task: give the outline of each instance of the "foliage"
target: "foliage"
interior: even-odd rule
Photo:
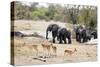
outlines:
[[[11,12],[12,18],[13,16],[15,20],[23,20],[21,19],[30,20],[44,20],[48,21],[52,20],[55,21],[59,21],[68,23],[77,24],[83,24],[87,26],[95,28],[96,26],[97,28],[97,8],[96,6],[92,6],[76,5],[65,5],[63,6],[59,4],[48,4],[48,7],[41,6],[40,7],[38,3],[31,3],[31,4],[30,6],[26,5],[21,2],[17,1],[15,1],[14,4],[15,5],[14,8],[12,4],[11,7],[12,14]],[[14,15],[13,13],[14,11]]]

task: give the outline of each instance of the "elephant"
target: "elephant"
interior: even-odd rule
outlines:
[[[49,30],[51,33],[52,31],[53,43],[55,43],[55,38],[56,38],[58,33],[59,25],[55,24],[51,24],[47,27],[46,32],[46,39],[48,39],[48,34]]]
[[[87,40],[91,40],[92,37],[91,34],[92,31],[88,28],[84,27],[80,25],[81,26],[77,26],[75,30],[76,36],[76,41],[80,42],[80,43],[84,42],[82,43],[89,41]]]
[[[91,35],[91,30],[87,29],[83,29],[82,31],[80,40],[83,38],[83,43],[88,41],[91,40],[92,36]],[[82,41],[80,41],[80,42],[81,42]]]
[[[97,30],[93,30],[95,31],[92,31],[91,35],[92,35],[94,39],[97,39]]]
[[[76,26],[78,27],[74,27],[76,28],[74,29],[76,37],[76,41],[80,42],[80,37],[81,39],[83,27],[81,26]],[[85,32],[84,30],[83,32]]]
[[[66,37],[68,40],[68,44],[69,44],[73,43],[71,41],[71,32],[65,28],[61,28],[58,30],[58,34],[57,38],[59,41],[59,43],[62,43],[63,40],[66,45]]]

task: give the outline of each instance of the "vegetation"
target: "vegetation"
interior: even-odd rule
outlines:
[[[14,20],[12,19],[17,20],[24,20],[22,19],[29,20],[43,20],[48,21],[52,20],[55,21],[59,21],[67,23],[78,24],[83,24],[90,27],[95,28],[97,27],[97,8],[96,6],[92,6],[76,5],[68,5],[70,4],[66,5],[63,6],[59,4],[49,4],[47,7],[43,6],[39,6],[39,3],[31,3],[31,4],[30,6],[22,3],[23,2],[16,1],[15,0],[14,5],[11,5],[12,9],[11,7],[11,13],[12,11],[11,16],[12,14],[11,19]],[[14,15],[13,13],[14,11]]]

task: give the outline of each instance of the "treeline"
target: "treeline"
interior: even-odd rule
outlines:
[[[52,4],[48,4],[47,7],[41,6],[39,6],[39,3],[31,3],[31,4],[30,6],[26,5],[21,2],[17,1],[15,1],[11,7],[12,7],[12,14],[13,12],[15,13],[10,15],[12,15],[12,19],[17,20],[24,20],[22,19],[29,20],[43,20],[48,21],[52,20],[55,21],[59,21],[68,23],[77,24],[86,24],[84,25],[89,26],[95,28],[97,27],[97,8],[96,6],[92,6],[76,5],[68,5]]]

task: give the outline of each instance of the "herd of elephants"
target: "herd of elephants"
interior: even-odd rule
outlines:
[[[53,38],[52,42],[55,43],[56,39],[55,41],[56,37],[57,39],[61,45],[64,41],[65,45],[66,43],[71,44],[72,42],[72,32],[66,28],[63,28],[56,24],[51,24],[47,27],[46,32],[46,39],[48,39],[48,33],[51,32],[52,32],[52,40]],[[97,39],[97,29],[92,29],[88,27],[86,27],[83,25],[77,25],[73,27],[73,30],[75,34],[75,38],[77,42],[81,43],[88,42],[90,39],[91,41],[91,38]],[[11,32],[11,36],[15,36],[13,35],[22,37],[25,35],[23,34],[22,33],[17,31],[18,32]],[[67,39],[68,41],[69,42],[66,41]]]
[[[65,45],[67,43],[66,38],[68,40],[68,44],[71,44],[72,42],[71,38],[72,39],[71,35],[72,35],[70,30],[68,30],[65,28],[61,28],[59,25],[55,24],[51,24],[47,27],[46,32],[46,39],[48,39],[48,33],[51,32],[52,32],[52,36],[53,40],[52,40],[54,44],[55,42],[55,38],[57,38],[57,40],[58,40],[60,44],[63,43],[64,40]],[[80,43],[83,43],[88,41],[92,39],[91,38],[97,39],[97,30],[96,29],[94,30],[90,28],[85,28],[87,27],[80,25],[76,25],[78,26],[75,26],[73,30],[74,30],[76,38],[76,41]]]

